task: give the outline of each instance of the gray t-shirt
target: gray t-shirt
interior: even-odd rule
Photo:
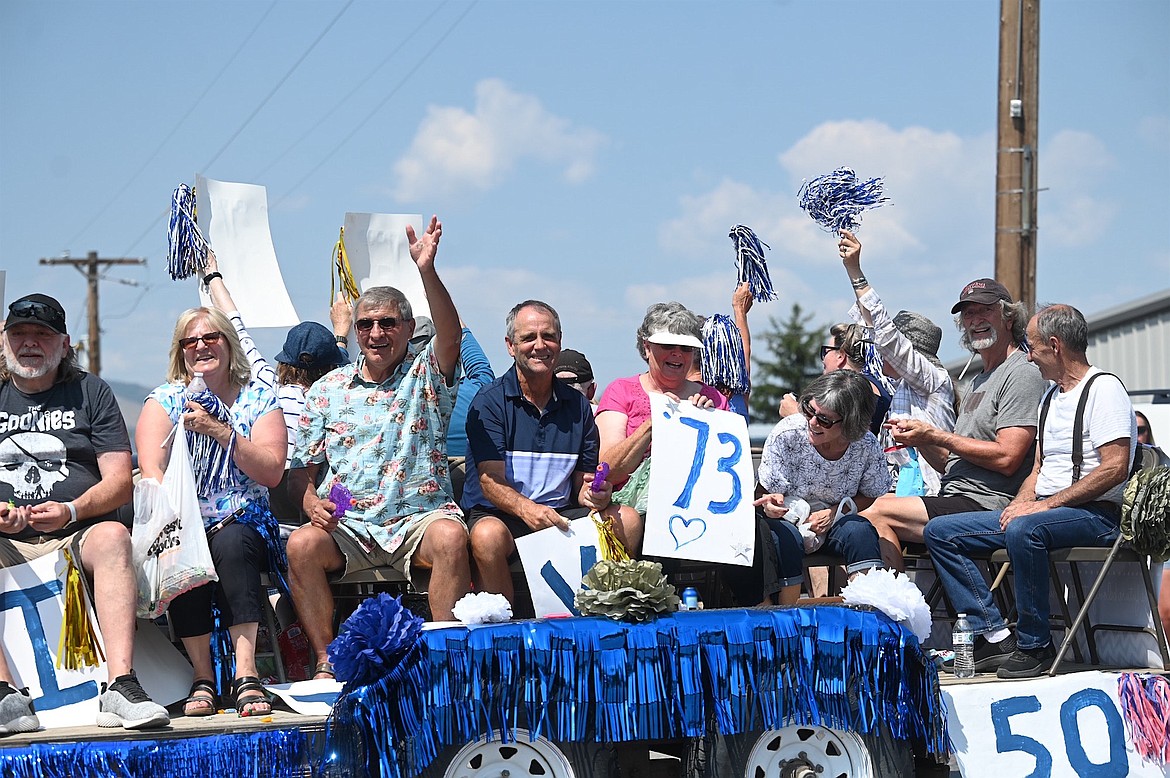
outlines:
[[[1009,427],[1036,427],[1038,423],[1038,406],[1046,385],[1036,366],[1029,362],[1024,352],[1018,351],[1008,356],[1006,360],[989,373],[978,375],[965,396],[953,431],[963,437],[991,441],[995,440],[998,430]],[[946,497],[963,496],[973,499],[988,510],[1002,510],[1014,497],[1034,466],[1035,442],[1015,474],[1005,476],[964,460],[953,454],[949,456],[939,495]]]

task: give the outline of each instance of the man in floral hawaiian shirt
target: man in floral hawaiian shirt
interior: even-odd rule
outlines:
[[[435,338],[418,346],[410,343],[416,327],[409,301],[393,287],[371,287],[355,302],[354,321],[361,358],[354,364],[337,369],[314,384],[308,392],[291,463],[290,495],[300,496],[309,522],[292,533],[287,546],[292,594],[297,614],[318,662],[315,678],[333,675],[326,650],[332,635],[333,601],[328,578],[373,567],[392,567],[402,572],[418,590],[427,591],[433,618],[451,621],[454,603],[470,590],[467,528],[452,495],[444,440],[455,397],[455,370],[459,360],[461,328],[455,306],[433,266],[442,227],[433,216],[423,236],[406,227],[411,256],[419,269],[435,329]],[[352,494],[352,503],[341,512],[331,495],[338,486]]]

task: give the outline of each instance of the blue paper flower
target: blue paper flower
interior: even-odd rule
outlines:
[[[338,680],[361,685],[372,683],[388,673],[416,641],[424,621],[401,604],[400,598],[381,593],[375,597],[367,598],[343,624],[339,636],[328,646],[328,653]]]

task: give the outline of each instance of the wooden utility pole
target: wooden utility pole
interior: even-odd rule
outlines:
[[[99,267],[117,265],[145,265],[145,259],[117,258],[99,258],[96,251],[90,251],[85,259],[64,258],[41,258],[38,262],[42,265],[72,265],[87,278],[88,290],[87,308],[88,312],[88,333],[87,348],[89,372],[96,376],[100,376],[101,364],[99,306]]]
[[[1006,286],[1016,300],[1034,306],[1036,299],[1036,225],[1038,93],[1039,0],[1001,0],[997,125],[995,278]]]

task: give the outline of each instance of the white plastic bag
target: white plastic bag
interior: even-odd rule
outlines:
[[[816,533],[811,529],[809,517],[814,510],[820,510],[827,506],[816,504],[811,505],[802,499],[796,498],[790,501],[786,500],[788,511],[784,518],[796,525],[801,534],[806,554],[816,552],[824,543],[828,532]],[[857,513],[857,507],[852,498],[846,497],[840,501],[830,524],[830,529],[842,516]]]
[[[132,550],[138,581],[138,617],[156,619],[176,596],[217,579],[204,529],[185,432],[181,420],[173,436],[172,448],[162,483],[150,478],[141,480],[135,487],[134,500],[135,517],[132,535]]]

